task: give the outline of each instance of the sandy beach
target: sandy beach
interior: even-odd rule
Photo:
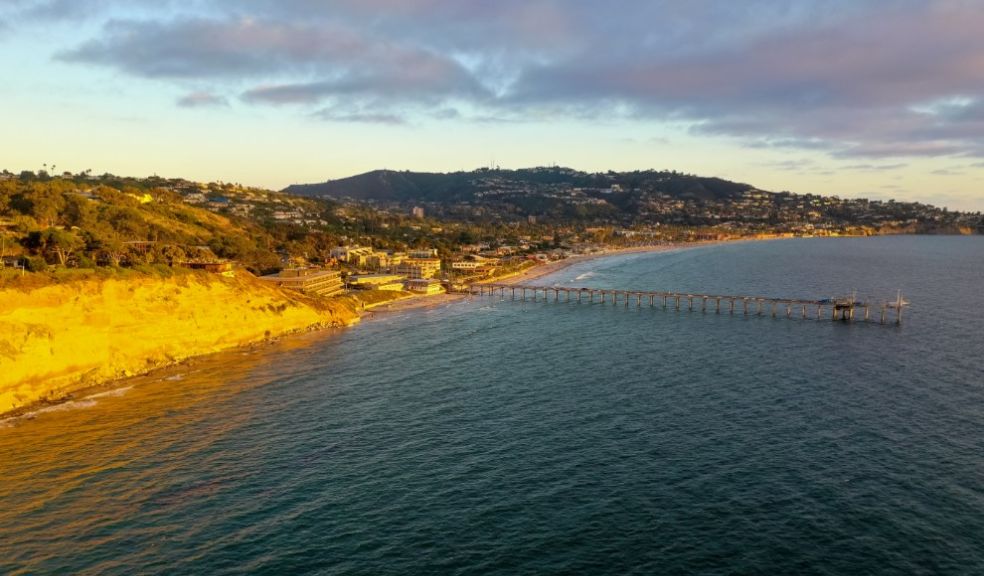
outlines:
[[[614,249],[573,256],[562,260],[543,263],[515,273],[479,283],[521,284],[562,271],[577,264],[613,256],[638,253],[658,253],[721,244],[721,241],[707,241]],[[467,294],[457,293],[446,293],[426,296],[421,295],[413,296],[367,308],[363,315],[364,319],[371,319],[374,315],[396,313],[410,310],[438,308],[449,303],[471,297]]]
[[[720,241],[705,241],[651,246],[645,246],[605,250],[588,254],[576,255],[562,260],[554,261],[538,265],[518,273],[487,281],[482,283],[517,284],[523,283],[562,271],[576,264],[613,256],[638,253],[659,253],[714,245],[724,243]]]

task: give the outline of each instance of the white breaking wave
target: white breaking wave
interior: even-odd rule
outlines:
[[[38,416],[46,413],[68,411],[78,409],[91,408],[97,404],[96,400],[86,399],[76,401],[70,401],[48,406],[24,414],[18,419],[32,419]]]
[[[112,397],[118,397],[124,395],[128,391],[132,389],[132,386],[128,386],[120,388],[98,393],[90,395],[85,397],[84,400],[90,400],[99,398]]]

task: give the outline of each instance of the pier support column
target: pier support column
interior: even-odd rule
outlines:
[[[735,302],[734,298],[730,299],[730,314],[734,316],[736,302]]]
[[[720,314],[721,310],[721,298],[717,298],[716,301],[716,314]]]
[[[693,311],[693,297],[688,297],[688,311]]]
[[[823,307],[822,305],[818,305],[817,313],[817,317],[816,318],[818,321],[822,319],[822,311]]]
[[[708,298],[704,297],[702,299],[702,313],[706,313],[707,309],[707,299]]]

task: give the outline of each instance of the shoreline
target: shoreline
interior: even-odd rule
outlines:
[[[509,273],[499,277],[475,282],[475,284],[487,284],[491,283],[512,285],[554,274],[578,264],[611,257],[630,254],[661,253],[710,246],[727,243],[740,242],[745,240],[735,241],[705,241],[612,249],[586,254],[580,254],[563,259],[535,265],[519,271]],[[414,295],[365,307],[362,317],[371,321],[376,314],[385,315],[413,310],[432,309],[448,303],[468,298],[470,295],[466,293],[444,293],[431,295]]]
[[[86,399],[94,393],[126,386],[128,382],[144,378],[153,378],[177,367],[184,366],[218,355],[260,351],[286,340],[308,337],[313,333],[331,334],[333,330],[353,327],[365,321],[405,312],[436,309],[448,304],[470,298],[470,293],[443,293],[431,295],[411,295],[367,305],[357,312],[358,316],[354,321],[343,326],[323,324],[288,331],[269,337],[220,350],[201,354],[194,354],[176,361],[156,366],[144,372],[98,382],[69,392],[57,398],[48,398],[31,403],[0,414],[0,423],[7,423],[24,418],[31,419],[50,408]],[[557,273],[577,264],[626,254],[657,253],[721,244],[729,241],[709,241],[605,250],[588,254],[575,255],[565,259],[532,266],[523,270],[477,283],[494,283],[516,284]]]
[[[525,281],[536,279],[559,272],[578,264],[611,257],[632,254],[661,253],[726,244],[749,241],[744,239],[741,240],[723,240],[677,243],[663,245],[643,246],[611,249],[592,253],[575,255],[564,259],[534,266],[522,271],[499,278],[476,282],[476,284],[487,284],[491,283],[512,285]]]

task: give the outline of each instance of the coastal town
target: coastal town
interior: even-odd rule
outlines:
[[[922,204],[765,192],[746,185],[667,172],[585,174],[565,168],[538,168],[521,171],[479,170],[469,173],[429,176],[433,193],[414,184],[415,173],[372,173],[322,185],[292,186],[281,192],[222,182],[203,183],[177,178],[131,178],[105,174],[54,172],[55,165],[33,172],[0,172],[0,270],[10,282],[19,275],[99,268],[161,269],[189,268],[225,275],[247,272],[270,284],[308,295],[326,297],[370,291],[422,295],[461,291],[469,284],[511,275],[542,263],[625,248],[745,239],[852,236],[920,232],[974,233],[984,229],[981,214],[955,213]],[[396,198],[402,178],[417,187],[412,195]],[[452,184],[433,185],[433,177]]]

